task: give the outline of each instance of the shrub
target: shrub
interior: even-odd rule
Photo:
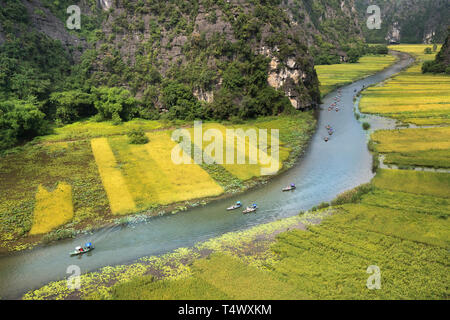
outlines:
[[[139,129],[133,129],[128,132],[129,143],[132,144],[145,144],[149,142],[149,139],[142,128],[137,128]]]
[[[422,73],[442,73],[446,72],[446,68],[445,64],[434,61],[427,61],[423,63],[422,68]]]
[[[357,203],[361,201],[362,196],[372,191],[374,187],[369,183],[367,183],[359,186],[353,189],[340,194],[333,200],[331,201],[331,205],[340,205],[348,203]]]
[[[376,153],[372,155],[372,172],[375,173],[379,167],[380,161],[379,162],[379,157],[378,153]]]
[[[327,202],[323,202],[317,206],[317,209],[321,209],[328,208],[330,205],[331,204]]]
[[[427,54],[432,54],[432,49],[429,47],[428,47],[424,49],[424,53]]]
[[[365,121],[362,125],[362,126],[364,130],[368,130],[370,128],[370,124],[366,122]]]

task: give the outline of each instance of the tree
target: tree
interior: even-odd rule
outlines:
[[[0,102],[0,151],[14,146],[20,141],[30,139],[38,135],[44,134],[48,132],[48,125],[45,119],[45,114],[41,112],[33,101],[15,100],[9,100]]]
[[[133,129],[128,132],[129,143],[132,144],[145,144],[149,142],[149,139],[142,128],[137,128],[139,129]]]
[[[174,119],[183,119],[192,120],[196,118],[200,118],[202,115],[200,102],[197,99],[193,94],[191,89],[186,85],[172,80],[166,82],[163,87],[162,92],[162,100],[163,104],[169,111],[169,118]]]
[[[51,94],[50,98],[50,102],[55,108],[55,118],[62,123],[70,123],[79,119],[82,117],[90,116],[95,114],[94,101],[93,95],[83,92],[79,90],[70,90],[72,91],[58,92]]]
[[[123,88],[111,87],[113,88],[103,87],[98,88],[93,88],[92,92],[95,96],[94,105],[98,112],[99,120],[112,120],[115,122],[120,122],[124,120],[129,120],[135,107],[137,103],[136,101],[129,91]]]

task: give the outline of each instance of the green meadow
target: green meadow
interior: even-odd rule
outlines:
[[[263,271],[284,282],[286,290],[295,289],[288,298],[299,299],[306,297],[314,299],[448,299],[448,251],[450,243],[450,224],[448,218],[450,210],[450,174],[409,170],[379,170],[370,185],[346,193],[332,202],[332,216],[324,219],[319,225],[308,226],[308,231],[295,230],[279,234],[268,251],[272,253],[259,258],[263,261],[254,266],[256,274]],[[448,127],[437,128],[376,131],[372,135],[374,151],[385,154],[387,163],[441,167],[448,167]],[[363,95],[362,102],[368,95],[374,104],[393,99],[396,103],[406,101],[407,97],[398,90],[396,96],[375,87]],[[134,289],[152,299],[158,299],[160,293],[154,289],[161,285],[161,281],[152,281],[140,286],[138,278],[134,280]],[[369,275],[366,271],[370,265],[379,266],[381,273],[381,290],[369,290],[366,285]],[[322,79],[333,79],[333,75],[324,74],[319,66],[318,71],[325,93],[339,84],[329,84]],[[115,285],[112,290],[114,298],[127,298],[127,285]],[[231,268],[224,259],[219,268],[213,261],[202,259],[202,264],[223,272]],[[184,285],[180,282],[174,281],[165,290],[166,297],[175,298],[174,293]],[[344,77],[336,77],[341,84],[355,76],[355,69],[342,64],[343,71],[347,67],[351,69]],[[258,285],[257,279],[243,290],[239,298],[246,296]],[[207,289],[204,293],[221,291],[222,284],[216,283],[213,288]],[[189,279],[194,279],[202,272],[194,267]],[[432,91],[436,99],[445,98],[445,93]],[[431,80],[427,78],[420,78],[415,82],[419,86]],[[262,297],[268,299],[277,299],[276,294]],[[392,103],[392,111],[398,105]],[[236,276],[231,270],[228,275]],[[240,257],[242,262],[249,259]]]
[[[151,276],[135,279],[112,287],[110,292],[112,299],[200,299],[386,299],[448,299],[448,248],[450,244],[448,186],[446,193],[427,187],[413,193],[402,182],[408,174],[420,184],[431,186],[430,181],[448,181],[449,174],[423,174],[418,176],[413,172],[393,170],[389,175],[379,174],[370,189],[354,203],[333,206],[331,210],[333,215],[325,219],[318,225],[309,226],[308,231],[294,230],[279,234],[269,250],[274,255],[254,257],[260,260],[259,267],[246,263],[244,258],[229,252],[217,254],[197,260],[189,267],[189,275],[179,280],[158,280]],[[381,290],[368,290],[366,283],[369,276],[365,270],[371,265],[377,265],[381,271]],[[378,186],[392,184],[399,177],[395,186],[384,188]]]

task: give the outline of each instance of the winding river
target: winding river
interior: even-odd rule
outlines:
[[[74,264],[80,266],[83,273],[96,270],[104,266],[127,263],[144,256],[157,255],[182,247],[187,247],[227,232],[246,229],[256,225],[295,215],[324,201],[329,201],[344,191],[370,181],[373,176],[371,169],[372,158],[367,149],[367,136],[353,114],[353,98],[362,88],[383,81],[412,63],[411,57],[405,54],[394,52],[400,58],[394,65],[376,74],[342,88],[342,96],[338,104],[339,112],[327,110],[337,93],[333,92],[323,99],[318,122],[318,127],[305,154],[297,165],[271,180],[266,184],[234,197],[215,201],[203,207],[199,207],[173,215],[152,218],[145,222],[101,230],[92,234],[37,247],[33,249],[0,257],[0,299],[18,299],[28,290],[35,289],[51,281],[67,278],[67,267]],[[256,202],[259,207],[257,214],[244,215],[238,210],[231,213],[224,209],[237,200],[241,201],[245,204]],[[92,241],[97,249],[83,256],[69,257],[69,253],[76,246],[87,241]],[[336,130],[327,143],[322,139],[328,135],[325,127],[328,123]],[[281,188],[291,183],[296,183],[297,189],[293,192],[281,192]]]

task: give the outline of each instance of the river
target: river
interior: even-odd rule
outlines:
[[[319,116],[317,129],[304,155],[294,167],[272,179],[268,183],[231,198],[214,201],[203,207],[199,207],[172,215],[151,218],[144,222],[100,230],[95,233],[36,247],[30,250],[0,256],[0,299],[18,299],[27,291],[38,288],[51,281],[65,279],[68,275],[66,271],[69,265],[78,265],[83,273],[96,270],[104,266],[128,263],[144,256],[157,255],[168,252],[180,247],[188,247],[205,240],[222,235],[227,232],[241,230],[257,225],[292,216],[322,202],[331,200],[344,191],[370,181],[374,175],[371,171],[372,157],[367,148],[367,136],[360,123],[355,119],[353,111],[353,98],[362,88],[383,81],[412,63],[412,59],[408,55],[394,52],[400,60],[390,67],[376,74],[341,88],[342,96],[338,104],[339,111],[327,111],[337,94],[337,90],[324,97]],[[256,202],[259,208],[257,213],[244,215],[238,210],[231,213],[224,209],[239,200],[245,205]],[[75,246],[82,244],[87,241],[92,241],[96,247],[94,251],[78,257],[68,257]],[[298,188],[292,192],[281,192],[281,188],[294,182]],[[329,123],[335,131],[327,143],[322,139],[329,134],[325,128]]]

